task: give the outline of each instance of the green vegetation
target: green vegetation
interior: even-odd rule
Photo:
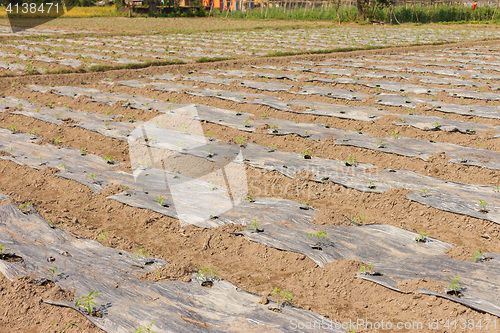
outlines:
[[[98,297],[99,295],[96,291],[92,291],[87,295],[85,295],[81,297],[76,301],[75,306],[76,307],[82,306],[83,307],[87,310],[88,314],[91,315],[95,312],[94,311],[93,305],[97,305],[94,301],[95,297]]]

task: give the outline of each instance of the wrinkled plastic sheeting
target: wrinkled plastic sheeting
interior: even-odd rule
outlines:
[[[437,142],[429,143],[422,140],[402,137],[397,139],[390,137],[381,139],[358,132],[333,128],[326,128],[318,124],[296,124],[290,121],[275,119],[253,120],[253,123],[262,125],[266,123],[271,122],[278,125],[280,134],[296,134],[316,140],[332,137],[337,140],[336,144],[358,147],[392,153],[403,156],[416,157],[426,160],[432,155],[445,151],[451,158],[448,162],[483,167],[500,171],[500,154],[490,150],[473,148],[454,144]],[[158,111],[171,110],[173,104],[147,98],[141,96],[118,93],[93,93],[92,101],[113,101],[126,100],[128,106],[145,110],[151,110],[155,107]],[[225,98],[240,102],[247,98],[248,94],[236,92],[220,91],[225,93]],[[217,95],[217,90],[201,90],[197,92],[189,92],[193,94],[199,94],[204,96]],[[59,93],[59,87],[54,87],[53,92]],[[241,120],[236,125],[241,129]],[[64,92],[70,89],[64,87]]]
[[[274,82],[259,82],[247,80],[242,81],[237,84],[240,86],[265,91],[270,91],[274,92],[279,91],[287,91],[294,86],[291,86],[293,85]]]
[[[411,96],[404,97],[399,95],[389,94],[380,94],[376,96],[378,104],[392,106],[399,106],[411,108],[415,108],[419,103],[427,103],[434,109],[441,112],[471,116],[477,116],[485,118],[500,119],[499,107],[493,106],[471,105],[463,104],[451,104],[439,101]]]
[[[289,224],[272,223],[259,225],[263,232],[245,230],[240,233],[251,240],[277,249],[301,253],[307,256],[320,266],[339,259],[358,260],[367,263],[372,263],[375,271],[383,273],[383,276],[357,275],[398,291],[397,282],[425,278],[444,282],[449,278],[460,276],[463,283],[464,292],[462,297],[449,297],[444,293],[438,295],[481,311],[500,316],[500,300],[498,296],[499,281],[496,277],[500,274],[499,255],[493,255],[495,259],[483,262],[464,262],[450,258],[444,252],[452,247],[444,242],[428,237],[429,242],[421,243],[414,241],[418,234],[392,226],[376,224],[360,226],[324,226],[320,227],[307,223],[297,223]],[[319,242],[307,236],[308,232],[315,234],[320,230],[326,232],[327,238],[321,238]],[[318,246],[321,250],[313,248]]]
[[[152,282],[138,279],[141,275],[169,264],[165,261],[142,256],[136,257],[131,253],[103,246],[99,242],[78,237],[58,228],[52,228],[35,211],[25,215],[12,204],[6,204],[0,207],[0,241],[8,247],[10,252],[22,257],[23,261],[15,262],[0,261],[0,271],[9,279],[29,275],[39,277],[39,281],[46,280],[45,275],[51,268],[56,267],[54,281],[61,288],[75,291],[75,299],[92,291],[98,292],[95,307],[102,317],[89,316],[83,308],[76,308],[72,302],[44,300],[45,302],[75,309],[100,328],[109,333],[133,332],[140,326],[146,327],[154,321],[151,329],[157,332],[239,332],[243,331],[268,332],[299,332],[290,325],[292,319],[303,322],[323,322],[324,318],[312,312],[290,306],[282,306],[282,313],[271,312],[269,307],[276,306],[274,302],[269,305],[262,305],[258,303],[260,296],[243,291],[227,281],[212,278],[213,288],[201,287],[201,280],[193,273],[191,282],[171,281]],[[335,328],[334,332],[344,332]],[[49,258],[55,259],[51,264]]]
[[[211,76],[201,76],[187,75],[182,77],[184,81],[189,81],[202,82],[212,84],[219,84],[228,86],[234,81],[236,80],[232,79],[227,79],[215,78]]]
[[[416,114],[412,114],[399,118],[403,121],[395,124],[400,126],[409,125],[424,130],[436,131],[438,130],[450,132],[460,132],[466,134],[473,134],[480,131],[493,130],[499,132],[499,127],[485,124],[465,122],[457,120],[443,118],[441,117],[431,116]]]
[[[297,93],[304,95],[319,95],[333,98],[344,99],[355,101],[363,100],[371,96],[369,95],[350,90],[345,89],[325,87],[309,86],[303,86],[301,90]]]

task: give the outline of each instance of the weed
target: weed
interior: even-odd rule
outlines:
[[[94,301],[95,297],[99,297],[100,296],[96,291],[92,291],[87,295],[85,295],[81,297],[76,301],[75,306],[76,307],[82,306],[83,307],[87,310],[88,314],[88,315],[92,315],[94,311],[93,305],[97,305]]]
[[[103,233],[100,233],[98,237],[98,241],[100,242],[106,237],[109,232],[110,231],[107,231]]]
[[[149,252],[144,252],[144,249],[140,248],[142,249],[139,249],[137,254],[133,257],[136,258],[140,258],[145,257],[146,257],[146,259],[149,254]]]
[[[420,232],[419,236],[415,237],[415,241],[424,243],[428,241],[427,237],[429,237],[429,235],[427,234],[423,234],[423,232]]]

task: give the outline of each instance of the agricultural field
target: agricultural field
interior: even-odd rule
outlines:
[[[135,68],[147,66],[152,64],[163,65],[174,63],[185,63],[206,62],[221,60],[309,53],[326,53],[335,50],[349,50],[363,48],[375,48],[416,44],[431,44],[473,40],[477,41],[499,38],[500,30],[491,29],[473,30],[469,28],[401,27],[386,27],[332,26],[334,27],[312,29],[304,28],[276,30],[272,29],[265,29],[241,31],[229,31],[222,33],[217,31],[185,33],[158,33],[155,29],[146,34],[110,35],[101,33],[95,34],[72,34],[70,30],[58,30],[44,29],[42,35],[35,29],[24,30],[18,37],[14,38],[7,32],[8,28],[0,30],[2,49],[0,53],[0,75],[4,76],[102,70],[112,68]]]
[[[498,296],[500,267],[500,50],[497,29],[473,30],[460,27],[368,27],[351,25],[332,28],[235,31],[184,34],[66,34],[56,29],[28,30],[16,38],[4,38],[0,52],[9,65],[0,81],[0,246],[2,275],[0,330],[4,332],[390,332],[456,332],[461,330],[499,332],[500,300]],[[174,59],[185,62],[173,65],[46,75],[43,66],[49,71],[116,64],[120,65]],[[273,57],[269,54],[372,47],[380,49]],[[232,60],[199,63],[201,58],[228,58]]]

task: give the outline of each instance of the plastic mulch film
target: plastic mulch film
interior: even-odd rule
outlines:
[[[287,91],[294,86],[288,84],[273,82],[259,82],[247,80],[242,81],[237,84],[240,86],[256,89],[259,90],[275,92],[276,91]]]
[[[424,237],[427,242],[419,242],[414,240],[420,236],[415,233],[392,226],[376,224],[360,226],[318,226],[307,223],[279,224],[260,224],[261,232],[245,230],[240,233],[254,241],[283,250],[305,254],[320,266],[338,259],[351,259],[373,264],[373,272],[358,273],[358,277],[378,283],[399,292],[398,282],[427,278],[448,284],[445,280],[459,276],[462,283],[461,297],[449,296],[444,287],[442,293],[435,294],[475,309],[500,316],[500,300],[496,291],[499,287],[496,277],[500,272],[499,254],[485,254],[485,257],[493,260],[481,260],[465,262],[451,258],[444,253],[452,246],[429,236]],[[315,237],[322,230],[327,237]],[[418,292],[429,293],[426,289]],[[311,233],[313,237],[306,235]]]
[[[327,323],[327,319],[312,312],[288,305],[280,304],[281,313],[270,310],[279,306],[273,301],[266,305],[259,303],[261,296],[246,292],[230,283],[207,274],[198,276],[193,273],[190,282],[178,281],[164,281],[154,282],[138,279],[139,276],[168,265],[165,261],[106,247],[96,241],[78,237],[58,228],[53,228],[33,210],[26,215],[11,204],[4,204],[0,209],[0,242],[9,248],[8,253],[20,261],[0,261],[0,271],[9,279],[29,275],[34,276],[40,284],[48,280],[47,276],[60,287],[74,291],[76,301],[78,297],[97,292],[95,309],[100,316],[92,316],[82,307],[76,307],[74,302],[42,300],[46,303],[73,308],[81,313],[98,327],[109,333],[118,333],[133,332],[139,328],[150,326],[152,331],[161,332],[270,332],[300,332],[293,325],[293,321],[307,323]],[[347,331],[333,327],[332,332],[345,332]],[[201,284],[212,284],[211,288]]]
[[[304,95],[319,95],[333,98],[344,99],[355,101],[363,100],[371,96],[366,94],[350,90],[345,89],[325,87],[311,86],[303,86],[298,93]]]

